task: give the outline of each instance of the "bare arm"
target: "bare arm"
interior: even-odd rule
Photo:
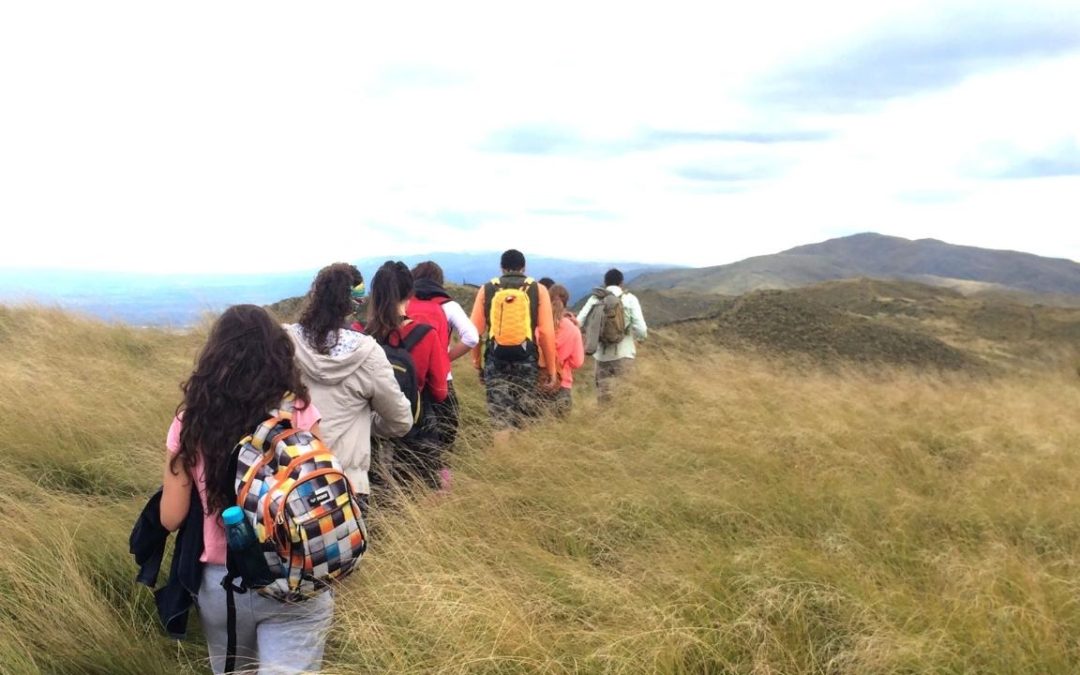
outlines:
[[[448,354],[450,362],[456,360],[469,353],[473,348],[462,342],[458,342],[451,347]]]
[[[186,519],[190,507],[191,489],[191,480],[186,471],[178,464],[176,473],[171,466],[171,461],[174,456],[171,452],[167,452],[165,466],[162,479],[163,491],[160,507],[160,517],[162,526],[170,531],[174,531],[180,527]]]

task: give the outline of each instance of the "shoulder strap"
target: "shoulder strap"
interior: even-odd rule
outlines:
[[[413,349],[433,328],[430,324],[417,322],[414,327],[404,339],[400,343],[400,347],[411,353]]]
[[[485,297],[484,316],[486,322],[490,323],[491,319],[491,313],[493,297],[500,282],[498,278],[494,278],[483,286]],[[490,324],[488,327],[488,331],[490,331]]]
[[[530,314],[531,328],[534,333],[538,326],[539,310],[539,306],[540,302],[539,297],[540,292],[538,286],[531,277],[527,277],[524,283],[523,288],[527,295],[530,302]]]

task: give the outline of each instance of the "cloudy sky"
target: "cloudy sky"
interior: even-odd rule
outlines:
[[[254,271],[313,268],[335,259],[441,251],[520,249],[535,254],[702,265],[717,264],[865,230],[1080,259],[1080,7],[1075,0],[1053,2],[941,1],[678,3],[473,3],[85,2],[5,2],[0,9],[0,265],[146,271]]]

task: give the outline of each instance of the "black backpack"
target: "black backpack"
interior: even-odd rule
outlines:
[[[413,416],[413,427],[404,438],[411,439],[423,436],[426,431],[426,414],[428,406],[420,387],[411,353],[417,344],[434,328],[427,324],[418,322],[405,338],[401,338],[399,331],[394,331],[386,342],[379,343],[392,367],[399,386],[410,403]],[[395,335],[398,339],[397,344],[391,343]]]

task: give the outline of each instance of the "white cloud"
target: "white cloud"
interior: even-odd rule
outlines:
[[[516,246],[529,253],[587,258],[595,251],[630,260],[712,265],[849,232],[869,230],[1080,258],[1074,223],[1080,176],[1014,181],[988,177],[1075,140],[1080,101],[1070,84],[1080,79],[1080,57],[1063,54],[996,62],[993,69],[954,72],[955,80],[930,86],[849,110],[771,104],[753,94],[759,82],[802,63],[827,64],[853,46],[888,39],[896,54],[924,57],[912,26],[943,33],[964,33],[941,17],[979,16],[982,27],[1001,16],[1064,17],[1069,3],[911,4],[898,0],[885,3],[670,3],[637,9],[610,3],[547,4],[526,10],[506,3],[450,3],[370,8],[354,4],[192,3],[172,7],[140,3],[7,3],[0,11],[0,62],[0,87],[9,103],[0,110],[0,218],[6,235],[0,265],[175,271],[264,271],[271,251],[277,268],[312,268],[338,258]],[[565,147],[523,144],[517,152],[497,152],[491,139],[526,128],[562,130]],[[777,132],[817,138],[787,143],[748,142]],[[737,133],[745,142],[693,140],[693,134]],[[656,130],[685,134],[679,142],[641,142]],[[893,25],[905,27],[915,44],[897,48]],[[717,232],[722,246],[702,246],[703,232]]]

